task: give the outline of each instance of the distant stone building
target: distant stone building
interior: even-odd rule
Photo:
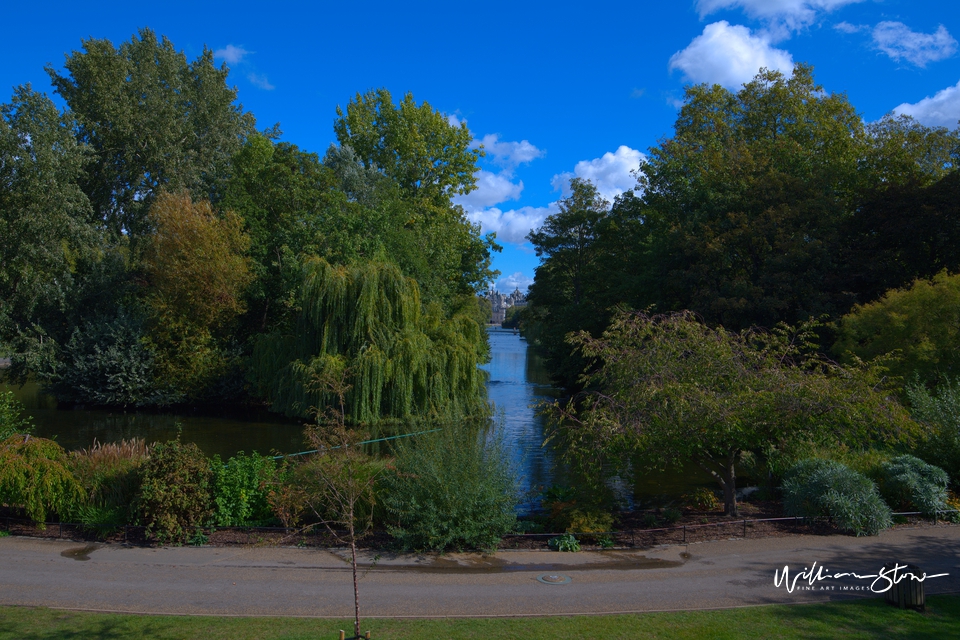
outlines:
[[[492,311],[490,322],[494,324],[501,324],[504,322],[507,310],[512,307],[523,307],[527,305],[526,295],[520,292],[519,287],[515,291],[506,296],[493,288],[489,291],[486,297],[491,304]]]

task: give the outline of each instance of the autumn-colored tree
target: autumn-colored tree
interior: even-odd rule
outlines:
[[[193,202],[187,193],[162,193],[151,208],[148,219],[154,230],[144,251],[143,264],[147,280],[146,302],[149,310],[148,337],[156,356],[155,370],[159,383],[173,385],[185,393],[197,392],[228,364],[223,339],[230,322],[243,311],[242,293],[251,280],[249,262],[244,254],[249,244],[238,217],[228,211],[218,216],[207,201]]]

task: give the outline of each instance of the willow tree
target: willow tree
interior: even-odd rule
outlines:
[[[422,305],[417,281],[404,276],[396,265],[376,262],[336,266],[316,257],[307,263],[301,297],[301,310],[293,333],[267,335],[256,346],[253,361],[253,378],[261,393],[272,402],[275,410],[302,417],[333,402],[334,397],[314,384],[335,361],[346,363],[348,391],[345,409],[348,421],[357,424],[416,418],[445,419],[485,411],[484,376],[477,367],[487,353],[483,330],[475,319],[465,314],[445,315],[438,305]]]

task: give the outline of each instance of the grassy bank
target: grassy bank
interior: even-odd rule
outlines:
[[[391,639],[418,638],[473,639],[489,640],[522,638],[526,640],[604,638],[642,639],[651,638],[691,639],[808,638],[937,638],[960,637],[960,596],[938,596],[929,598],[926,613],[896,610],[877,599],[848,602],[786,606],[769,606],[713,611],[630,615],[529,618],[401,620],[369,619],[362,628],[372,630],[373,638]],[[282,618],[234,618],[116,615],[4,606],[0,610],[0,638],[24,640],[86,638],[152,638],[159,639],[202,638],[206,640],[255,638],[260,639],[337,638],[339,629],[352,629],[350,620]]]

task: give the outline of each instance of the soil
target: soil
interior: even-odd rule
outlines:
[[[665,517],[666,513],[657,511],[624,512],[616,519],[613,533],[603,535],[577,534],[583,549],[610,548],[611,541],[614,548],[643,549],[666,545],[690,543],[724,539],[786,537],[798,535],[837,535],[843,533],[825,518],[810,522],[795,518],[783,516],[781,504],[774,502],[751,501],[739,503],[740,513],[737,518],[728,517],[719,512],[701,512],[685,509],[678,520],[671,524]],[[235,527],[202,529],[193,539],[185,542],[215,546],[274,546],[318,548],[337,548],[345,545],[331,533],[320,526],[303,529],[287,529],[275,527]],[[0,531],[19,536],[150,546],[159,543],[147,537],[144,527],[130,526],[107,530],[85,528],[79,525],[52,523],[41,529],[15,510],[3,507],[0,511]],[[561,534],[545,532],[507,535],[501,541],[499,549],[547,550],[549,539]],[[361,539],[360,548],[375,550],[395,550],[395,542],[387,532],[375,531]],[[898,517],[895,527],[934,527],[935,523],[917,516]]]

